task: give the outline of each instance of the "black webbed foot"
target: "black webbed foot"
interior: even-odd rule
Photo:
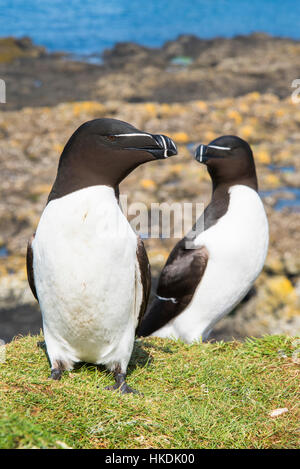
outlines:
[[[63,370],[55,368],[57,369],[51,369],[51,374],[49,378],[55,380],[60,380],[62,376]]]
[[[117,391],[118,391],[122,394],[127,394],[131,393],[136,394],[141,394],[139,391],[135,390],[129,386],[128,386],[126,382],[120,386],[116,384],[114,385],[105,387],[106,390]]]
[[[139,391],[135,390],[128,385],[127,386],[126,379],[126,374],[124,373],[115,373],[114,377],[116,382],[115,384],[111,386],[107,386],[105,389],[113,391],[118,391],[122,394],[129,394],[129,393],[142,395]]]
[[[68,367],[66,363],[61,360],[56,360],[52,362],[52,365],[50,378],[54,380],[60,380],[62,376],[62,374]]]

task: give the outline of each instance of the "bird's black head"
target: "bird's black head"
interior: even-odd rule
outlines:
[[[85,123],[76,130],[67,143],[60,158],[57,177],[51,193],[48,200],[55,198],[57,193],[69,193],[82,188],[94,185],[107,185],[117,189],[118,184],[134,169],[142,163],[166,158],[177,154],[177,149],[175,144],[168,136],[146,133],[127,123],[116,119],[100,118]]]
[[[142,153],[146,152],[153,156],[150,159],[162,159],[177,154],[177,149],[175,144],[168,136],[147,133],[139,130],[130,124],[119,120],[106,118],[102,118],[87,122],[78,128],[69,141],[78,143],[81,140],[90,141],[97,146],[102,146],[108,150],[129,150],[139,152],[139,157],[142,163],[144,158]]]
[[[236,136],[222,136],[214,140],[207,145],[199,145],[196,150],[195,157],[198,162],[205,164],[214,184],[245,184],[257,190],[257,182],[255,166],[252,150],[247,142]]]

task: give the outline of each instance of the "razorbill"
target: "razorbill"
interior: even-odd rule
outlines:
[[[267,253],[269,236],[268,221],[262,202],[257,192],[258,188],[254,158],[250,147],[247,142],[235,136],[221,136],[207,145],[198,145],[195,156],[197,161],[206,165],[212,181],[212,196],[211,201],[198,221],[197,226],[203,227],[201,231],[193,230],[174,247],[160,275],[156,296],[149,310],[144,316],[138,331],[138,336],[152,336],[180,338],[187,343],[207,338],[212,328],[222,317],[230,312],[247,294],[263,267]]]
[[[29,284],[41,307],[44,337],[51,368],[51,378],[60,379],[63,370],[71,370],[76,362],[86,362],[105,365],[115,376],[115,385],[110,389],[120,389],[122,393],[134,392],[125,382],[127,366],[133,349],[135,330],[145,311],[149,295],[151,280],[149,264],[142,240],[135,234],[119,206],[118,199],[118,185],[130,172],[143,163],[177,154],[175,143],[166,136],[142,132],[129,124],[115,119],[95,119],[80,126],[68,141],[60,157],[56,179],[41,217],[35,234],[28,244],[27,257],[27,268]]]

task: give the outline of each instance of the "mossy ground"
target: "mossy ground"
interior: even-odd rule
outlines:
[[[128,384],[141,391],[143,395],[121,395],[104,389],[106,385],[112,384],[112,376],[96,367],[86,365],[74,371],[65,373],[61,381],[57,382],[48,379],[49,367],[45,354],[36,344],[42,338],[29,336],[12,341],[6,347],[6,361],[0,365],[0,448],[7,448],[237,448],[297,448],[299,444],[299,368],[292,357],[294,351],[293,340],[284,336],[266,336],[260,339],[250,339],[243,343],[226,342],[186,345],[181,342],[156,339],[146,339],[137,342],[129,369]],[[275,408],[288,408],[288,412],[272,419],[269,414]]]

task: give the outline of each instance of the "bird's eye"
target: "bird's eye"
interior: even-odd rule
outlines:
[[[110,136],[105,137],[111,141],[115,141],[116,139],[117,138],[113,135],[108,135]]]

